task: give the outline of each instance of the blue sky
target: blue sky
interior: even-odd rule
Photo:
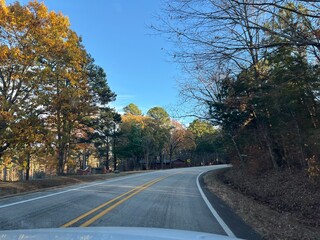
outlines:
[[[49,10],[60,11],[70,19],[72,29],[78,33],[83,38],[83,42],[87,50],[94,58],[97,64],[104,68],[107,74],[109,84],[111,88],[118,96],[116,102],[111,104],[119,111],[125,106],[132,102],[139,106],[144,113],[153,106],[161,106],[165,108],[170,112],[171,107],[177,102],[178,89],[176,87],[176,80],[179,76],[179,67],[171,61],[166,52],[171,46],[163,37],[156,34],[148,27],[155,21],[154,15],[160,12],[162,0],[51,0],[43,0]],[[7,0],[7,4],[15,1]],[[21,4],[29,1],[21,0]]]

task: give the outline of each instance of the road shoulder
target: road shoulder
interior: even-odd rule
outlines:
[[[236,237],[244,239],[249,239],[247,240],[253,239],[255,240],[262,239],[261,237],[256,231],[243,221],[241,217],[235,213],[235,211],[231,208],[222,200],[218,197],[210,190],[210,186],[208,186],[205,182],[205,178],[208,173],[204,173],[200,175],[199,179],[199,183],[203,192],[212,206],[218,214],[223,220],[226,224],[229,227]],[[215,171],[215,170],[208,172],[210,173]]]
[[[308,227],[304,225],[289,212],[280,212],[272,209],[267,205],[259,202],[253,198],[245,195],[224,183],[219,179],[218,175],[220,171],[210,171],[205,174],[203,179],[208,191],[212,192],[216,196],[220,199],[228,206],[234,210],[241,218],[265,239],[319,239],[320,229]]]

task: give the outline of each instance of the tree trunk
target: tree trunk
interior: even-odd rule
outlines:
[[[277,170],[279,169],[279,167],[274,156],[270,141],[269,140],[266,136],[264,136],[266,143],[270,158],[273,165],[273,168]]]
[[[268,153],[274,169],[278,170],[279,168],[279,166],[274,156],[273,149],[272,150],[272,145],[269,135],[267,131],[266,126],[263,126],[261,130],[262,130],[262,132],[263,138],[264,138]]]
[[[117,159],[115,147],[116,147],[116,140],[114,135],[113,140],[113,153],[114,167],[114,171],[117,170]]]
[[[114,154],[114,170],[117,170],[117,157],[115,153]]]
[[[106,140],[106,161],[105,162],[106,170],[109,170],[109,138],[107,135]]]
[[[31,153],[27,152],[27,159],[26,174],[26,181],[30,180],[29,179],[30,169],[30,154]]]
[[[233,144],[236,150],[238,157],[240,161],[241,166],[244,166],[244,161],[241,153],[235,140],[231,133],[229,133],[229,135],[231,138]]]
[[[161,153],[160,157],[161,169],[163,169],[163,159],[164,161],[163,156]]]
[[[149,162],[149,153],[145,153],[145,161],[146,167],[145,165],[147,171],[148,170],[150,169]]]
[[[63,155],[65,155],[64,144],[60,144],[62,145],[59,145],[58,150],[58,175],[63,175],[64,173],[64,160],[65,156]]]
[[[58,159],[58,175],[63,175],[63,171],[64,153],[62,141],[62,129],[61,112],[61,108],[62,107],[58,106],[56,114],[57,120],[57,138],[58,145],[57,143]],[[57,78],[56,82],[56,86],[57,96],[61,95],[60,94],[59,81]]]
[[[6,165],[3,169],[3,181],[7,181],[7,168]]]
[[[298,140],[300,155],[299,161],[302,169],[305,169],[307,166],[305,159],[305,157],[303,149],[303,144],[300,128],[294,113],[293,113],[290,108],[290,113],[293,119],[295,127],[298,137],[299,141]]]

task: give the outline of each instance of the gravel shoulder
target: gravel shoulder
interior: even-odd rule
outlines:
[[[229,184],[222,180],[228,170],[223,170],[219,171],[214,171],[207,173],[204,177],[204,181],[210,191],[221,199],[230,207],[249,225],[265,239],[320,239],[320,231],[319,226],[312,224],[305,224],[311,221],[306,221],[299,215],[294,212],[280,210],[281,208],[277,209],[269,204],[249,194],[244,191],[240,191],[235,188],[233,184]]]

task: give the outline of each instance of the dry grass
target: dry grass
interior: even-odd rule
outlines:
[[[139,170],[134,172],[122,172],[117,174],[113,173],[103,174],[85,175],[81,176],[79,175],[67,176],[63,176],[48,178],[34,180],[18,182],[0,182],[0,197],[5,197],[10,196],[16,194],[26,193],[30,192],[37,191],[44,189],[59,187],[81,183],[90,182],[98,180],[103,180],[116,177],[125,176],[130,174],[139,173]]]

